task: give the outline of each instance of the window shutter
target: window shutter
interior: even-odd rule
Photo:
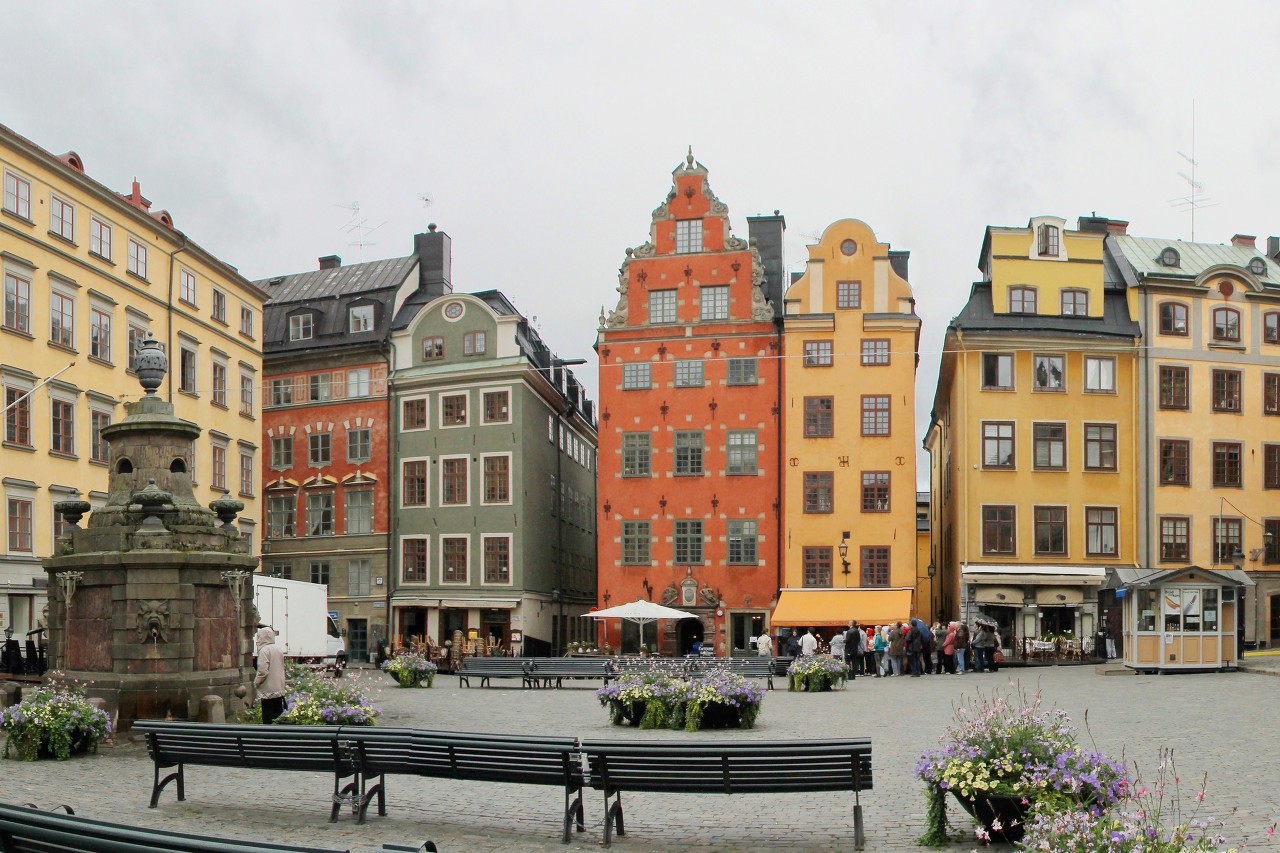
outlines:
[[[346,371],[333,371],[331,379],[331,390],[330,388],[331,399],[338,400],[346,398]]]
[[[297,403],[308,402],[308,381],[305,375],[293,376],[293,401]]]
[[[371,394],[375,396],[384,396],[387,392],[386,382],[387,376],[387,367],[384,365],[377,365],[372,368],[371,375]]]

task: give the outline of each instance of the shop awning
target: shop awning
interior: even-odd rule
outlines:
[[[1076,607],[1083,605],[1083,589],[1077,586],[1071,587],[1042,586],[1037,588],[1035,592],[1036,604],[1043,607]]]
[[[990,585],[983,584],[976,587],[973,601],[979,604],[1002,606],[1022,607],[1024,595],[1021,587]]]
[[[910,616],[913,593],[912,588],[883,588],[879,589],[786,589],[781,591],[770,622],[775,626],[826,626],[847,624],[851,619],[862,625],[874,625],[906,620]]]
[[[1102,566],[1077,565],[1011,564],[967,564],[962,567],[962,583],[973,584],[1007,585],[1102,586],[1106,580],[1107,568]]]
[[[520,599],[450,599],[428,598],[406,598],[392,597],[392,607],[439,607],[457,609],[516,609],[519,605]]]

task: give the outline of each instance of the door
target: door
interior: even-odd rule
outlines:
[[[1270,629],[1269,633],[1270,639],[1269,646],[1274,647],[1280,645],[1280,594],[1272,594],[1269,598],[1270,620]]]
[[[348,660],[352,662],[369,660],[368,653],[368,624],[366,619],[347,619],[347,648]]]
[[[755,647],[752,641],[763,633],[765,614],[759,612],[733,613],[731,619],[732,656],[752,655],[756,653]]]
[[[455,631],[459,631],[465,638],[467,630],[467,610],[445,608],[440,610],[439,633],[438,642],[442,647],[446,641],[451,642]]]

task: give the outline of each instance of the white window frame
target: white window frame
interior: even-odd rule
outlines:
[[[675,362],[673,373],[673,385],[677,388],[700,388],[705,386],[705,362],[701,359],[682,359]]]
[[[240,334],[252,340],[254,337],[254,315],[251,307],[242,303],[240,306]]]
[[[106,417],[106,422],[103,426],[109,426],[113,421],[113,412],[96,407],[91,403],[89,413],[90,440],[89,457],[90,461],[105,464],[109,462],[109,448],[106,441],[101,439],[100,430],[95,427],[95,423],[99,417]],[[103,445],[102,449],[106,452],[101,456],[97,456],[99,442]]]
[[[700,320],[704,322],[726,320],[730,319],[730,311],[731,297],[729,285],[707,285],[701,287],[699,291]]]
[[[291,435],[269,436],[269,466],[274,470],[287,470],[293,466],[294,446],[295,442],[294,437],[291,433]],[[281,458],[284,454],[277,454],[277,442],[281,442],[280,447],[288,449],[288,460]]]
[[[228,405],[228,391],[229,363],[221,357],[215,355],[211,360],[210,387],[210,394],[211,404],[226,409]]]
[[[428,430],[430,427],[430,410],[429,399],[427,395],[420,395],[409,397],[401,398],[400,403],[400,432],[415,432]],[[407,426],[404,417],[404,405],[411,402],[423,402],[423,425],[420,427],[416,426],[412,427]]]
[[[372,368],[364,367],[362,368],[353,368],[346,371],[346,399],[362,399],[372,396]]]
[[[350,306],[348,310],[348,333],[359,333],[373,330],[375,306],[371,304]]]
[[[395,557],[398,571],[399,585],[427,585],[431,582],[430,535],[424,534],[405,534],[400,537],[400,544]],[[409,540],[423,542],[423,548],[424,562],[422,580],[406,580],[404,572],[404,542]]]
[[[198,307],[198,285],[196,276],[194,272],[184,267],[179,267],[179,301],[191,307]]]
[[[437,479],[437,508],[451,508],[468,507],[472,505],[472,491],[470,479],[470,454],[444,454],[437,457],[438,474]],[[466,474],[464,481],[466,491],[465,500],[461,502],[448,502],[444,501],[445,479],[445,465],[447,461],[462,460],[465,466]]]
[[[109,364],[113,364],[113,354],[112,337],[114,313],[110,307],[91,300],[90,305],[90,322],[89,355]]]
[[[622,390],[649,390],[652,386],[652,377],[651,362],[631,362],[623,365],[623,375]]]
[[[148,281],[148,247],[130,235],[128,239],[128,250],[127,271],[143,279]]]
[[[650,290],[649,295],[648,312],[650,325],[672,325],[678,323],[679,319],[678,305],[679,307],[678,290],[674,289]],[[659,317],[659,308],[661,312]]]
[[[437,400],[438,424],[440,429],[464,429],[470,426],[471,416],[470,395],[468,389],[457,392],[439,392]],[[444,416],[444,402],[447,398],[451,398],[461,396],[465,399],[465,416],[462,422],[448,423]]]
[[[513,501],[513,483],[514,477],[512,452],[499,452],[497,453],[482,453],[479,457],[479,505],[484,506],[494,506],[511,505]],[[487,459],[505,457],[507,461],[507,499],[500,501],[490,501],[486,499],[485,463]]]
[[[350,463],[357,463],[370,461],[372,457],[372,428],[366,426],[360,427],[350,428],[346,430],[347,442],[347,461]],[[366,455],[362,456],[352,456],[352,436],[364,432],[368,438],[365,443],[366,451]]]
[[[211,289],[211,316],[216,321],[225,324],[226,322],[227,297],[226,293],[215,287]]]
[[[51,390],[48,398],[49,404],[47,411],[49,412],[48,431],[50,453],[68,456],[78,456],[78,402],[76,398],[63,392]],[[55,449],[53,440],[54,434],[54,420],[52,407],[54,403],[69,405],[71,413],[70,449]],[[34,432],[34,410],[33,412],[33,436]]]
[[[255,454],[250,450],[241,448],[238,453],[240,462],[238,495],[249,497],[254,496],[254,489],[255,479],[254,472],[256,467],[255,462]]]
[[[510,533],[481,533],[481,541],[479,575],[480,586],[493,587],[512,587],[514,583],[514,536]],[[507,568],[508,580],[505,582],[485,580],[486,568],[485,563],[486,543],[490,540],[507,540]]]
[[[1092,356],[1085,356],[1085,380],[1084,389],[1086,393],[1096,393],[1113,394],[1117,393],[1117,383],[1116,379],[1117,361],[1116,357]],[[1109,376],[1107,370],[1101,369],[1103,365],[1109,366]]]
[[[50,194],[50,222],[49,229],[52,234],[73,243],[75,242],[75,225],[76,211],[75,204],[55,193]]]
[[[113,228],[110,224],[95,216],[91,216],[90,225],[90,252],[107,261],[112,261]]]
[[[438,546],[438,556],[439,584],[443,586],[465,587],[471,585],[471,576],[470,567],[473,550],[470,546],[471,538],[470,534],[437,534]],[[445,540],[460,539],[467,541],[466,564],[466,579],[462,581],[446,581],[444,574],[445,570],[444,553]]]
[[[240,415],[254,419],[255,415],[255,399],[253,374],[242,368],[240,376]]]
[[[492,386],[490,387],[479,387],[478,392],[480,407],[479,415],[481,425],[499,425],[512,423],[512,407],[513,396],[511,386]],[[505,393],[507,397],[505,420],[488,420],[485,408],[485,395],[493,393]]]
[[[5,174],[4,203],[4,209],[26,220],[31,222],[30,205],[32,184],[30,180],[15,173],[6,170]]]
[[[226,463],[228,452],[228,444],[226,440],[216,438],[211,440],[211,471],[210,488],[228,493]],[[221,458],[221,464],[218,463]]]
[[[1060,353],[1034,353],[1032,360],[1032,390],[1036,392],[1049,393],[1062,393],[1067,391],[1067,360],[1065,355]],[[1041,366],[1046,365],[1059,367],[1058,385],[1048,384],[1041,385],[1037,374]],[[1046,372],[1046,376],[1051,383],[1052,375]]]
[[[354,489],[344,488],[343,493],[344,498],[343,505],[343,517],[344,521],[343,528],[344,535],[370,535],[374,533],[376,518],[376,498],[373,488],[358,488]],[[368,530],[362,531],[352,531],[350,522],[351,518],[349,498],[355,494],[369,495],[368,512]]]
[[[289,328],[289,341],[312,340],[314,333],[314,315],[308,311],[292,315],[288,318]]]
[[[75,294],[58,287],[50,287],[50,304],[49,341],[57,345],[75,349],[76,303]],[[59,329],[65,329],[66,340],[54,337],[53,324],[53,317],[54,313],[52,301],[55,296],[70,306],[69,322],[60,325]]]
[[[398,481],[399,505],[401,509],[423,509],[432,507],[430,499],[430,461],[430,457],[408,457],[398,460],[398,468],[396,475]],[[405,504],[404,472],[406,464],[423,462],[425,477],[423,492],[424,502],[420,504]]]
[[[32,307],[31,300],[33,277],[29,272],[20,272],[6,266],[3,272],[4,278],[4,317],[0,318],[5,328],[26,335],[31,335],[32,323]],[[8,296],[11,282],[13,286],[14,298],[14,323],[9,323],[9,300]],[[25,306],[25,316],[21,309],[20,304]]]
[[[704,228],[703,218],[695,218],[675,220],[675,253],[680,254],[690,254],[703,252]]]

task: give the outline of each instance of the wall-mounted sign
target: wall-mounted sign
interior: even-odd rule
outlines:
[[[337,620],[339,617],[339,612],[335,610],[332,610],[327,613],[331,619]]]

